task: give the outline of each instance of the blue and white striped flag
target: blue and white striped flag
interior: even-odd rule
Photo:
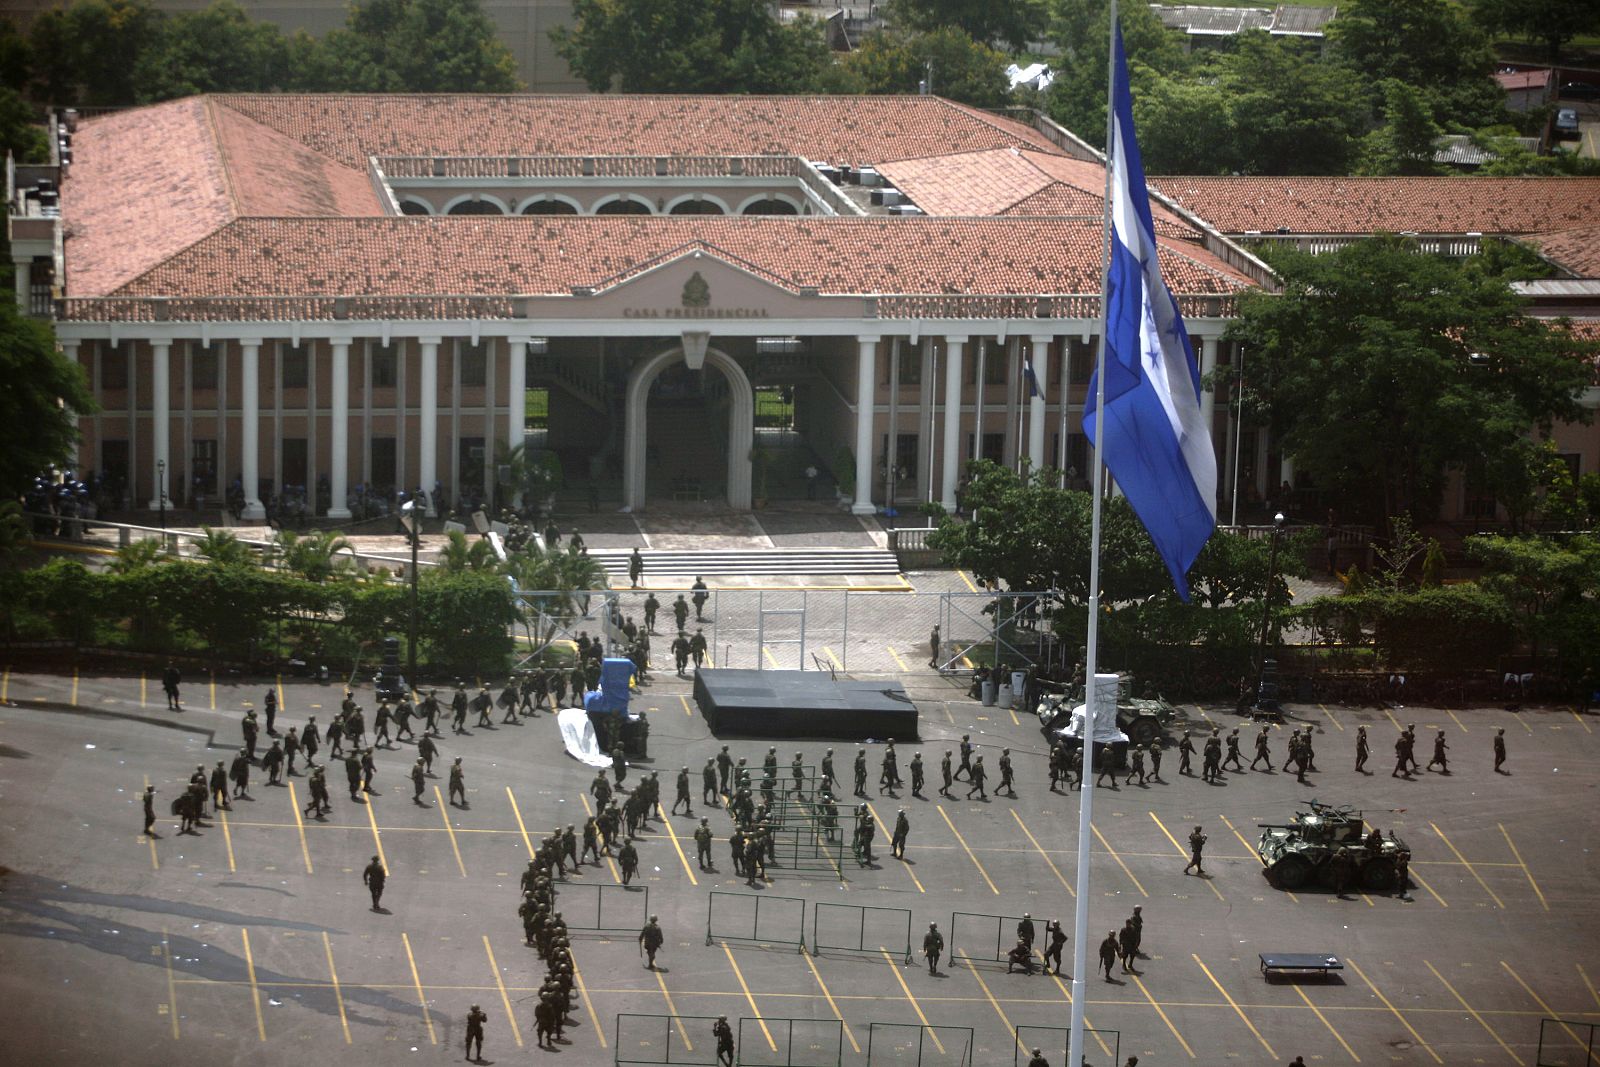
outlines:
[[[1119,26],[1115,38],[1113,139],[1108,151],[1113,170],[1112,219],[1106,334],[1103,461],[1148,531],[1183,601],[1189,599],[1187,573],[1216,526],[1216,462],[1208,428],[1202,421],[1199,399],[1199,376],[1192,348],[1176,302],[1159,274],[1156,241],[1140,154],[1134,131],[1127,66]],[[1093,442],[1096,430],[1096,382],[1091,380],[1082,427]]]

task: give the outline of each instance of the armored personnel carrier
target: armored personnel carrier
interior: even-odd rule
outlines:
[[[1143,747],[1163,736],[1178,716],[1175,708],[1161,697],[1136,697],[1133,676],[1122,672],[1119,676],[1117,708],[1117,726],[1129,743]],[[1043,727],[1060,731],[1084,701],[1083,687],[1079,684],[1060,696],[1048,696],[1040,702],[1036,712]]]
[[[1295,813],[1287,824],[1259,824],[1264,831],[1257,846],[1265,877],[1279,889],[1294,890],[1309,885],[1333,885],[1332,856],[1342,847],[1347,849],[1353,863],[1351,883],[1369,891],[1381,892],[1394,888],[1397,881],[1396,856],[1408,847],[1392,833],[1385,839],[1376,829],[1367,830],[1362,813],[1347,806],[1335,806],[1311,800],[1307,810]]]

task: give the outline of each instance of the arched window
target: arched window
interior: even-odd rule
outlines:
[[[538,199],[526,203],[519,212],[523,215],[573,215],[580,214],[577,206],[565,199]]]
[[[799,214],[797,206],[788,200],[770,197],[753,200],[746,203],[741,211],[743,215],[791,216]]]
[[[504,215],[503,207],[492,201],[486,200],[468,200],[460,201],[450,206],[447,213],[452,216],[473,215]]]
[[[646,202],[630,198],[619,198],[604,202],[596,206],[594,210],[594,215],[649,215],[654,214],[652,207]]]
[[[401,213],[408,216],[431,216],[433,212],[432,206],[426,202],[412,198],[407,198],[400,201],[399,205]]]
[[[671,205],[667,209],[668,215],[726,215],[726,209],[719,203],[713,200],[694,198],[688,198]]]

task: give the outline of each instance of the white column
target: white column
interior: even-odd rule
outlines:
[[[259,498],[259,353],[262,342],[259,338],[241,340],[241,425],[242,447],[241,479],[245,500],[243,519],[257,521],[265,519],[265,510]]]
[[[1202,383],[1200,398],[1202,421],[1209,434],[1214,432],[1214,415],[1216,394],[1214,386],[1204,384],[1206,378],[1215,373],[1218,356],[1219,338],[1212,336],[1198,337],[1201,345],[1199,367]]]
[[[513,448],[524,443],[526,416],[526,360],[528,343],[526,339],[514,339],[509,342],[507,440],[507,448]]]
[[[420,338],[419,468],[417,482],[428,495],[427,515],[431,517],[438,515],[439,502],[434,499],[434,485],[437,479],[438,369],[438,350],[441,338]]]
[[[349,402],[349,353],[351,340],[336,338],[331,340],[331,408],[330,412],[331,442],[330,507],[326,517],[337,520],[351,519],[351,514],[347,506]]]
[[[962,451],[960,447],[961,409],[964,346],[968,337],[946,337],[946,350],[943,441],[943,463],[940,500],[946,511],[953,513],[956,507],[956,488],[962,461]]]
[[[1037,383],[1038,395],[1030,397],[1030,406],[1028,441],[1028,455],[1032,471],[1037,471],[1047,466],[1046,447],[1046,402],[1050,370],[1049,347],[1052,335],[1030,335],[1030,363]]]
[[[19,310],[22,315],[27,316],[30,312],[30,293],[32,256],[22,258],[13,258],[15,295]]]
[[[151,479],[152,493],[149,506],[153,511],[161,507],[162,483],[172,475],[169,453],[170,415],[170,339],[151,340],[152,360],[152,432]],[[170,488],[165,495],[171,499]]]
[[[856,402],[855,449],[855,497],[851,510],[854,515],[872,515],[876,510],[872,500],[873,454],[873,434],[876,382],[876,355],[879,337],[858,337],[858,356]],[[890,442],[891,458],[894,445]]]
[[[82,474],[81,449],[82,437],[81,420],[74,425],[75,434],[71,449],[71,467],[77,477],[81,478]],[[60,344],[63,357],[74,365],[78,365],[79,340],[62,340]],[[98,433],[95,438],[98,444]]]

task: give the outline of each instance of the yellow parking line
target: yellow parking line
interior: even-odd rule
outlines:
[[[692,886],[698,886],[698,881],[694,872],[690,865],[672,826],[669,816],[662,820],[662,826],[666,831],[689,879]]]
[[[1159,818],[1152,810],[1148,813],[1167,838],[1174,846],[1181,858],[1189,855],[1165,826]],[[1223,896],[1210,879],[1202,877],[1201,880],[1213,891],[1219,901],[1224,900]]]
[[[1266,1040],[1254,1024],[1245,1014],[1242,1009],[1215,977],[1197,955],[1191,954],[1191,958],[1197,963],[1215,987],[1259,1041],[1270,1057],[1275,1060],[1279,1058],[1272,1046]]]
[[[1404,732],[1404,726],[1398,722],[1396,718],[1388,708],[1384,708],[1384,714],[1395,727],[1398,732]]]
[[[693,718],[693,712],[685,695],[679,693],[679,698],[685,712],[686,716]]]
[[[74,667],[71,694],[70,704],[73,708],[78,706],[79,674],[78,668]]]
[[[511,788],[507,786],[506,791],[522,837],[530,859],[536,859],[536,850],[532,844],[518,806]]]
[[[1430,826],[1456,857],[1469,871],[1495,903],[1497,907],[1504,908],[1504,904],[1489,886],[1476,869],[1443,833],[1435,823],[1429,822]]]
[[[1152,996],[1139,976],[1129,973],[1132,979],[1146,999],[1169,1029],[1191,1059],[1196,1059],[1196,1055],[1189,1044],[1170,1019],[1159,1003]]]
[[[1085,1028],[1094,1031],[1094,1035],[1097,1042],[1106,1056],[1111,1057],[1115,1054],[1099,1031],[1094,1030],[1093,1023],[1085,1013]],[[1068,987],[1058,975],[1053,974],[1051,977],[1069,1005],[1074,1001]]]
[[[1517,848],[1503,824],[1498,824],[1501,831],[1512,853],[1539,899],[1546,913],[1550,910],[1548,903],[1538,884],[1535,880]]]
[[[1469,732],[1467,727],[1459,718],[1453,710],[1446,708],[1445,710],[1463,733],[1464,734]]]
[[[1584,729],[1586,733],[1592,733],[1593,731],[1583,716],[1579,715],[1575,709],[1567,709]]]
[[[1091,824],[1091,828],[1096,838],[1112,857],[1130,880],[1143,896],[1148,899],[1149,895],[1137,878],[1097,828]]]
[[[379,861],[386,873],[390,871],[384,851],[370,796],[364,806],[367,811]]]
[[[214,672],[210,672],[209,679],[210,710],[216,711],[216,684]]]
[[[596,1012],[592,999],[589,994],[575,955],[569,950],[569,958],[572,963],[574,980],[581,999],[585,1005],[595,1034],[603,1050],[608,1046]]]
[[[1040,845],[1024,822],[1014,809],[1009,809],[1019,827],[1033,846],[1040,854],[1063,887],[1072,898],[1076,896],[1074,887],[1066,880],[1049,855]]]
[[[1341,732],[1345,732],[1345,728],[1334,715],[1333,712],[1324,705],[1319,703],[1317,706],[1324,714]]]
[[[885,949],[880,946],[880,953],[887,964],[891,973],[895,976],[905,996],[938,1049],[941,1055],[947,1054],[943,1044],[910,989],[901,973],[901,968]]]
[[[969,956],[963,960],[966,964],[971,974],[978,982],[986,998],[999,1017],[1006,1032],[1017,1035],[1016,1029],[1009,1018],[992,993],[983,977],[977,971]],[[1013,1036],[1016,1042],[1021,1048],[1020,1036]]]
[[[1299,986],[1295,984],[1294,988],[1301,998],[1336,1039],[1356,1063],[1361,1062],[1360,1058],[1337,1030],[1331,1024],[1321,1011],[1310,999]]]
[[[661,970],[653,971],[658,981],[658,985],[668,1007],[669,1012],[677,1027],[680,1038],[685,1046],[685,1050],[692,1052],[694,1048],[692,1041],[679,1015],[670,993],[667,988]]]
[[[621,880],[620,873],[612,857],[607,852],[603,854],[615,882],[620,884]],[[595,814],[587,794],[580,793],[580,798],[587,817],[591,817]]]
[[[1600,1005],[1600,992],[1587,974],[1582,964],[1578,963],[1577,969],[1586,986],[1598,1005]]]
[[[763,644],[762,652],[770,666],[774,669],[780,669],[780,665],[768,647]]]
[[[759,1010],[757,1004],[727,943],[723,941],[722,946],[728,961],[744,994],[753,1014],[757,1019],[771,1051],[776,1052],[777,1046],[767,1025]]]
[[[897,664],[902,672],[906,672],[910,669],[893,646],[886,645],[885,647]]]
[[[1445,907],[1449,906],[1420,874],[1412,868],[1408,868],[1409,876],[1425,889],[1441,906]]]
[[[1531,734],[1534,732],[1533,728],[1521,714],[1513,716],[1513,720],[1524,727],[1525,731]]]
[[[445,829],[449,837],[460,874],[465,878],[467,874],[454,830],[451,824],[448,807],[439,787],[435,784],[434,789],[438,807]]]
[[[288,784],[290,798],[295,820],[295,824],[298,830],[302,852],[307,874],[313,873],[312,863],[309,853],[302,814],[302,810],[298,803],[297,793],[294,784],[291,779]]]
[[[263,1015],[261,1009],[259,988],[257,982],[248,932],[247,928],[241,928],[243,945],[247,966],[247,971],[259,1040],[264,1043],[266,1039]]]
[[[951,820],[941,805],[936,804],[936,808],[963,849],[975,865],[993,893],[999,896],[999,891],[983,866]]]
[[[276,688],[278,708],[278,714],[286,714],[288,710],[283,689],[281,673],[276,676]]]
[[[8,665],[0,676],[0,704],[8,703],[9,698],[9,684],[11,669]]]
[[[483,935],[482,939],[493,975],[502,999],[503,1006],[506,1012],[507,1022],[511,1029],[516,1043],[519,1048],[524,1046],[524,1041],[520,1033],[520,1027],[516,1020],[507,990],[487,935]]]
[[[1367,976],[1354,960],[1346,955],[1345,960],[1385,1006],[1406,1029],[1417,1043],[1422,1046],[1439,1065],[1444,1062],[1387,997]]]
[[[141,672],[140,679],[140,706],[143,707],[147,705],[147,676],[145,672]]]
[[[887,825],[877,812],[874,806],[869,802],[868,809],[883,835],[884,841],[892,841],[892,834]],[[901,867],[909,874],[919,893],[925,893],[925,889],[912,868],[902,861]]]
[[[331,943],[328,932],[323,930],[322,935],[325,947],[325,952],[330,972],[330,977],[335,995],[344,1037],[347,1045],[352,1043],[352,1038],[348,1023],[342,991],[336,971],[331,947]]]
[[[806,961],[822,992],[825,999],[836,1017],[841,1023],[845,1036],[850,1042],[854,1051],[860,1055],[861,1049],[848,1024],[844,1019],[833,997],[809,953],[801,952],[802,958]]]
[[[1502,1048],[1520,1067],[1524,1062],[1521,1057],[1510,1048],[1480,1014],[1461,995],[1455,988],[1434,966],[1430,961],[1424,960],[1426,966],[1459,1003]]]
[[[842,663],[830,647],[824,645],[823,651],[836,670],[845,670]]]
[[[438,1045],[436,1033],[428,1006],[425,993],[415,961],[408,935],[402,931],[402,939],[413,978],[413,984],[418,997],[424,1020],[432,1044]]]
[[[958,569],[957,574],[967,586],[970,592],[976,593],[979,592],[978,588],[971,580],[964,570]]]
[[[1501,966],[1528,994],[1540,1007],[1550,1019],[1557,1021],[1577,1045],[1581,1048],[1591,1047],[1581,1039],[1567,1022],[1561,1020],[1559,1014],[1512,969],[1506,961],[1501,960]]]
[[[170,1019],[172,1038],[177,1041],[180,1036],[175,990],[175,985],[169,935],[167,929],[163,927],[162,934],[162,947],[166,976],[168,995],[168,1014]]]
[[[218,811],[224,834],[230,872],[236,872],[235,858],[231,838],[227,810],[225,808]]]

